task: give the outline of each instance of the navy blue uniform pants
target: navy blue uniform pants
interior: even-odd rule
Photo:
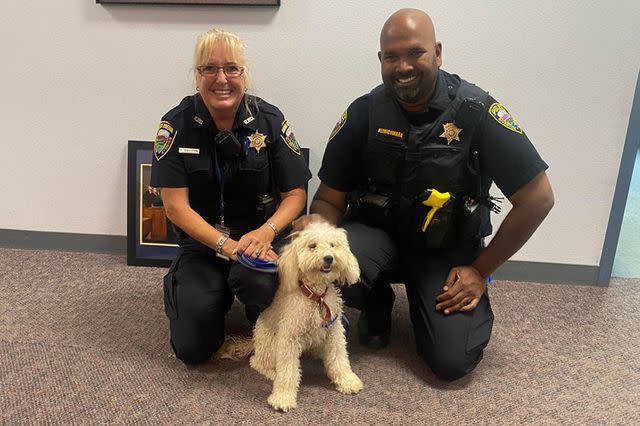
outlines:
[[[167,274],[164,278],[164,297],[165,311],[170,321],[171,344],[178,359],[187,364],[197,364],[207,361],[220,347],[224,341],[224,331],[225,317],[236,297],[245,305],[250,320],[255,321],[258,314],[270,304],[277,288],[276,275],[253,271],[239,264],[216,257],[215,252],[209,248],[195,244],[181,247]]]
[[[435,309],[436,298],[441,292],[450,269],[455,266],[472,264],[483,248],[480,242],[453,249],[407,250],[400,247],[383,231],[357,222],[348,222],[343,225],[347,231],[351,248],[359,262],[361,270],[361,282],[342,291],[346,306],[378,313],[382,309],[390,309],[395,297],[389,283],[405,283],[418,354],[425,360],[435,374],[446,380],[454,380],[471,372],[482,358],[483,350],[489,342],[494,318],[487,293],[483,295],[478,306],[471,312],[457,312],[446,316]]]

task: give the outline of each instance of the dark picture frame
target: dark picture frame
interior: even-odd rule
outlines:
[[[158,190],[149,185],[154,144],[150,141],[128,141],[127,194],[127,264],[134,266],[153,266],[168,267],[176,255],[178,246],[175,242],[175,234],[172,226],[166,216]]]
[[[169,267],[177,252],[178,246],[175,242],[175,235],[173,227],[167,218],[158,191],[149,185],[154,143],[150,141],[137,141],[129,140],[128,145],[127,188],[127,265],[134,266],[148,266]],[[309,164],[310,148],[301,148],[301,153],[307,165]],[[307,212],[307,203],[302,214]],[[308,191],[307,184],[304,189]]]
[[[165,5],[229,5],[252,6],[280,6],[280,0],[96,0],[96,4],[142,4]]]

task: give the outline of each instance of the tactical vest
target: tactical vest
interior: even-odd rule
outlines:
[[[364,154],[364,168],[367,184],[361,193],[355,209],[360,220],[386,228],[412,247],[421,248],[436,248],[453,247],[466,240],[477,240],[491,233],[489,209],[477,200],[489,197],[490,181],[482,182],[479,172],[479,156],[473,143],[474,133],[486,110],[485,104],[488,94],[481,89],[452,75],[445,74],[451,103],[434,122],[426,126],[412,126],[403,114],[398,103],[381,85],[371,91],[369,99],[369,122],[368,139]],[[446,206],[437,211],[427,231],[423,231],[422,226],[431,208],[421,204],[421,195],[432,188],[442,193],[447,192],[454,196]],[[461,131],[457,140],[447,143],[447,139],[441,137],[446,123],[454,123]],[[382,208],[367,211],[365,197]]]

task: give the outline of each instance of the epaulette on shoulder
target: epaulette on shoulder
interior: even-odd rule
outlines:
[[[162,119],[163,121],[167,121],[171,123],[175,126],[180,126],[182,122],[182,117],[187,110],[194,108],[193,96],[184,97],[180,103],[165,114]]]
[[[278,117],[284,116],[280,109],[266,101],[258,97],[254,97],[254,102],[259,108],[260,112]]]
[[[448,83],[452,83],[455,85],[459,85],[462,80],[462,79],[458,74],[450,73],[446,71],[442,70],[440,70],[443,74]]]
[[[360,96],[353,101],[351,105],[353,106],[356,105],[368,105],[369,99],[373,93],[373,89],[372,92],[366,93]],[[375,90],[381,86],[378,86]]]

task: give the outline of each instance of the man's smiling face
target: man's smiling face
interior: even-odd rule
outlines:
[[[378,54],[381,64],[382,78],[386,88],[391,91],[406,110],[412,112],[424,111],[434,91],[437,79],[438,70],[442,63],[441,58],[442,47],[440,43],[436,43],[433,27],[430,22],[422,22],[425,20],[409,15],[392,17],[384,26],[380,40],[380,46],[381,50]]]

